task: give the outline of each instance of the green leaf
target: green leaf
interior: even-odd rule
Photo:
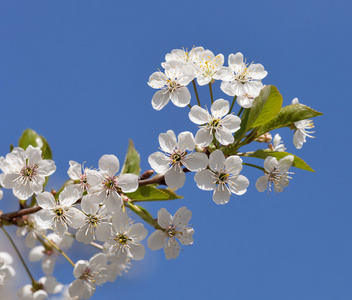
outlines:
[[[134,174],[139,175],[141,170],[140,165],[140,156],[139,154],[134,147],[133,141],[130,138],[128,148],[124,163],[122,170],[122,173],[130,173]]]
[[[253,128],[267,123],[271,120],[280,112],[282,105],[283,98],[275,86],[268,85],[262,89],[260,94],[254,101],[250,111],[246,128]]]
[[[257,136],[276,129],[289,126],[295,122],[315,117],[323,115],[323,114],[308,107],[308,106],[301,104],[292,104],[282,108],[278,115],[266,124],[262,125],[259,129]]]
[[[183,198],[183,197],[176,194],[176,193],[169,189],[158,189],[152,186],[148,185],[146,186],[142,186],[138,188],[136,192],[130,193],[126,193],[126,194],[131,200],[142,201],[158,201],[171,200]]]
[[[241,138],[246,132],[248,119],[250,111],[250,109],[245,109],[241,117],[241,127],[235,134],[235,140],[237,140]]]
[[[247,156],[252,157],[264,159],[269,156],[271,156],[277,158],[278,160],[288,155],[292,155],[294,156],[294,160],[292,166],[298,168],[309,171],[314,172],[315,172],[305,161],[298,157],[290,153],[267,150],[258,150],[253,153]]]
[[[29,145],[31,145],[34,147],[39,147],[42,151],[42,156],[46,159],[52,159],[52,152],[50,147],[46,139],[42,136],[35,132],[34,130],[30,129],[26,129],[22,134],[22,135],[19,140],[18,144],[22,149],[26,150]]]

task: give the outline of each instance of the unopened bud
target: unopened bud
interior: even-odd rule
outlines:
[[[255,139],[255,141],[262,143],[270,143],[272,141],[272,137],[270,133],[268,132],[264,134]]]

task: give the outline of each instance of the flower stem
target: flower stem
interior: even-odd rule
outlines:
[[[265,172],[264,168],[258,166],[253,164],[246,163],[242,163],[242,165],[245,165],[253,167],[263,171],[264,172]]]
[[[191,110],[192,106],[189,104],[188,105],[188,106]]]
[[[18,255],[22,263],[26,270],[26,271],[30,278],[32,282],[32,286],[33,285],[37,283],[31,274],[22,256],[17,247],[10,236],[4,228],[5,227],[1,226],[2,229],[5,234],[11,243]]]
[[[157,222],[153,218],[146,210],[138,206],[137,206],[130,202],[128,202],[126,206],[129,208],[140,217],[149,224],[156,229],[160,229],[161,228]]]
[[[202,107],[201,106],[197,90],[195,82],[195,79],[192,80],[194,81],[192,81],[195,93],[197,99],[198,105],[198,106]]]
[[[42,237],[47,241],[58,251],[59,251],[59,253],[63,255],[70,264],[74,267],[75,267],[75,265],[72,261],[66,254],[65,252],[64,252],[53,242],[43,234],[42,233]]]
[[[98,244],[99,243],[91,242],[88,244],[98,249],[103,250],[103,246]],[[65,235],[75,238],[77,237],[73,234],[68,232],[65,232]]]
[[[212,84],[210,81],[209,85],[209,89],[211,98],[211,103],[213,104],[214,101],[212,89]]]
[[[240,116],[244,109],[242,106],[237,115],[238,116]]]
[[[229,114],[233,111],[232,110],[234,105],[236,101],[237,96],[235,95],[232,102],[228,115]]]

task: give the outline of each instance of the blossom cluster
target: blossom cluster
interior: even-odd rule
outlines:
[[[0,157],[0,187],[11,190],[20,201],[22,208],[27,208],[28,213],[0,216],[0,226],[14,224],[18,226],[16,233],[17,237],[25,237],[25,245],[30,248],[29,261],[39,261],[45,276],[36,281],[21,258],[32,282],[23,286],[18,292],[19,299],[46,299],[51,294],[65,292],[74,299],[88,299],[94,294],[97,288],[108,281],[112,282],[130,268],[133,261],[140,261],[146,256],[145,244],[152,250],[164,249],[166,260],[178,258],[182,246],[193,245],[194,230],[189,223],[192,216],[191,210],[181,206],[173,216],[164,208],[159,209],[156,219],[144,208],[134,202],[178,199],[175,190],[183,187],[190,172],[194,172],[194,182],[199,189],[212,192],[212,200],[220,206],[229,202],[232,195],[244,195],[250,185],[249,179],[242,174],[244,165],[261,170],[254,187],[259,191],[281,193],[289,184],[292,173],[288,170],[298,162],[295,156],[287,152],[280,135],[276,133],[273,139],[269,131],[282,127],[288,127],[294,130],[293,145],[300,150],[308,137],[313,137],[308,129],[313,128],[311,119],[295,117],[292,122],[271,128],[269,123],[276,115],[271,115],[267,122],[255,122],[272,88],[261,83],[268,73],[260,63],[247,63],[242,53],[229,54],[226,67],[223,54],[214,55],[212,51],[199,47],[194,47],[190,50],[176,49],[167,54],[161,65],[164,70],[155,72],[149,77],[148,86],[158,90],[152,98],[152,107],[158,111],[164,108],[170,100],[177,107],[189,107],[188,114],[190,121],[196,125],[193,130],[180,132],[177,136],[172,129],[159,134],[160,150],[149,155],[148,161],[152,169],[140,175],[139,156],[133,148],[120,173],[120,161],[114,154],[105,154],[98,160],[98,168],[88,168],[75,161],[69,161],[68,179],[59,191],[45,191],[47,180],[56,170],[55,163],[40,146],[16,147],[4,157]],[[53,274],[58,256],[64,256],[74,269],[71,282],[63,284],[58,282]],[[73,262],[66,253],[76,242],[97,248],[97,252],[92,257]],[[0,253],[0,287],[16,273],[11,266],[12,258],[7,254]],[[196,84],[201,86],[209,85],[211,104],[202,104],[198,96]],[[212,86],[216,80],[222,81],[219,86],[225,97],[232,96],[232,102],[223,98],[213,99]],[[243,152],[242,147],[255,142],[268,145],[263,149]],[[155,230],[148,236],[148,231],[143,223],[136,223],[127,210],[134,213]],[[263,167],[243,161],[248,157],[264,159]],[[288,109],[306,109],[295,97]],[[192,81],[197,103],[191,106],[191,92],[188,87]],[[138,162],[138,169],[128,168],[132,159]],[[167,189],[159,189],[156,185],[166,185]],[[277,110],[279,114],[282,104],[279,100]],[[238,113],[234,113],[236,102],[239,106]],[[4,192],[0,189],[0,200]],[[259,99],[262,105],[258,109]],[[150,178],[155,171],[157,175]]]

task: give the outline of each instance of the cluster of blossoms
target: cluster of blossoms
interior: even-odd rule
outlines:
[[[3,225],[17,224],[17,237],[25,237],[25,245],[30,248],[29,261],[40,261],[45,276],[36,281],[25,267],[33,283],[22,287],[18,292],[19,299],[43,299],[63,291],[75,299],[89,299],[98,287],[108,281],[112,282],[130,268],[132,262],[145,258],[145,242],[151,250],[164,249],[166,260],[179,257],[181,245],[192,245],[194,230],[189,224],[193,212],[185,207],[179,208],[173,216],[164,208],[159,209],[156,220],[144,207],[135,205],[136,201],[170,200],[179,198],[174,191],[184,186],[188,172],[195,172],[194,181],[200,189],[213,192],[212,198],[215,203],[224,205],[229,202],[231,195],[244,195],[249,187],[249,179],[241,174],[244,165],[258,168],[264,173],[257,180],[255,186],[259,192],[274,190],[278,194],[289,185],[291,166],[295,166],[295,157],[287,151],[278,133],[272,138],[269,131],[282,127],[294,128],[293,141],[296,148],[300,149],[312,132],[306,130],[313,127],[312,121],[304,118],[293,119],[291,123],[274,127],[265,127],[275,116],[265,122],[255,122],[273,87],[264,85],[261,80],[268,76],[262,64],[247,64],[242,53],[229,54],[227,67],[223,54],[216,55],[202,47],[195,47],[188,51],[177,48],[166,55],[162,65],[164,72],[158,71],[150,76],[148,84],[157,91],[152,98],[153,109],[160,110],[171,100],[177,107],[189,107],[188,118],[198,126],[195,135],[190,131],[180,132],[177,137],[173,129],[159,135],[160,151],[150,154],[148,161],[152,169],[139,176],[139,156],[133,147],[134,165],[138,160],[138,169],[131,167],[133,158],[126,156],[125,164],[120,174],[120,160],[114,155],[104,155],[100,158],[97,169],[84,167],[78,162],[70,161],[67,173],[70,178],[58,192],[44,190],[48,177],[57,170],[54,161],[44,158],[43,148],[30,145],[25,149],[17,147],[4,157],[0,157],[0,187],[11,189],[26,212],[0,215],[0,226],[10,239]],[[59,256],[64,256],[73,267],[73,279],[65,288],[53,275],[56,262]],[[66,253],[76,241],[99,249],[89,260],[81,259],[74,263]],[[0,286],[14,274],[9,257],[0,253]],[[211,102],[209,111],[206,105],[202,106],[197,92],[196,83],[200,86],[209,85]],[[228,96],[233,97],[232,103],[225,99],[213,99],[212,84],[217,80],[221,81],[220,88]],[[254,141],[268,144],[268,148],[255,151],[241,152],[240,147],[249,145]],[[125,210],[129,209],[155,229],[150,235],[142,223],[136,223]],[[245,157],[265,158],[263,167],[244,162]],[[191,93],[187,86],[192,82],[198,104],[191,106]],[[288,109],[307,109],[295,98]],[[237,115],[232,112],[236,102],[240,107]],[[157,189],[156,185],[166,185],[167,189]],[[303,116],[316,116],[309,111]],[[278,114],[283,102],[278,102]],[[155,170],[158,174],[150,179]],[[0,188],[0,199],[4,196]],[[25,201],[31,197],[30,205]]]

